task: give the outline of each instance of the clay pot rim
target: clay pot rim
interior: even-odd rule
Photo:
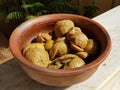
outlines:
[[[26,21],[15,29],[12,33],[10,37],[9,43],[10,45],[10,49],[14,57],[22,64],[30,68],[39,71],[37,72],[42,72],[42,73],[51,75],[56,76],[67,76],[79,74],[84,72],[92,68],[100,66],[98,65],[103,62],[109,54],[111,49],[111,40],[109,35],[105,28],[95,21],[86,17],[78,15],[70,14],[48,14],[50,15],[45,15],[37,17],[33,19],[31,19],[27,21]],[[41,18],[52,16],[54,16],[55,15],[60,16],[58,15],[62,16],[66,15],[67,17],[67,15],[71,16],[75,16],[79,18],[82,18],[90,22],[96,24],[100,29],[101,27],[102,32],[104,32],[106,36],[106,47],[102,53],[93,61],[92,62],[87,64],[82,67],[72,69],[66,70],[61,69],[57,70],[50,69],[37,66],[33,64],[26,60],[18,49],[17,50],[15,53],[14,50],[15,47],[12,47],[12,43],[14,43],[14,41],[15,35],[19,27],[25,26],[24,25],[34,21],[34,22],[40,19]]]

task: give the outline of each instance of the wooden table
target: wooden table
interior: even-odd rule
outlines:
[[[112,49],[110,54],[104,62],[103,62],[95,73],[95,74],[90,77],[90,78],[85,81],[81,83],[76,84],[69,87],[63,87],[65,88],[47,86],[39,83],[35,81],[34,81],[27,76],[20,67],[16,60],[11,60],[8,62],[1,65],[0,66],[0,90],[120,90],[120,54],[120,18],[120,6],[118,6],[114,8],[92,19],[104,26],[110,35],[112,42]]]

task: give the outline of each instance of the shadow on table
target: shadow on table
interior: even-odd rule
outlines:
[[[0,66],[0,90],[64,90],[66,88],[68,87],[56,87],[44,85],[37,82],[29,78],[24,72],[19,65],[16,60],[12,59],[14,60],[11,60],[8,62],[1,65]]]

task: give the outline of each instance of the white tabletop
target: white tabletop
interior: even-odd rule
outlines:
[[[110,54],[107,58],[100,66],[94,75],[87,80],[83,82],[72,86],[64,90],[120,90],[120,76],[119,78],[120,74],[120,44],[119,46],[120,42],[120,6],[118,6],[114,8],[92,19],[94,20],[101,24],[108,32],[111,38],[112,42],[112,49]]]

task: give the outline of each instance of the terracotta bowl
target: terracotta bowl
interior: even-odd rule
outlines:
[[[27,21],[23,23],[15,29],[11,35],[9,45],[10,43],[10,49],[13,55],[19,62],[24,71],[28,74],[27,75],[36,81],[37,81],[44,84],[54,86],[68,86],[77,83],[82,82],[87,79],[96,71],[98,67],[106,58],[109,54],[111,47],[111,42],[109,34],[107,32],[101,25],[94,21],[88,18],[81,16],[70,14],[52,14],[50,15],[46,15],[37,17],[33,19]],[[73,69],[65,70],[61,69],[57,70],[47,69],[49,68],[44,68],[37,66],[26,60],[22,54],[22,50],[24,46],[32,41],[38,33],[43,32],[48,32],[52,30],[54,25],[58,20],[62,20],[63,19],[68,19],[72,20],[75,24],[75,25],[79,27],[90,37],[96,40],[99,44],[99,53],[97,57],[92,60],[87,64],[82,67],[77,68]],[[99,75],[98,77],[100,77]]]

